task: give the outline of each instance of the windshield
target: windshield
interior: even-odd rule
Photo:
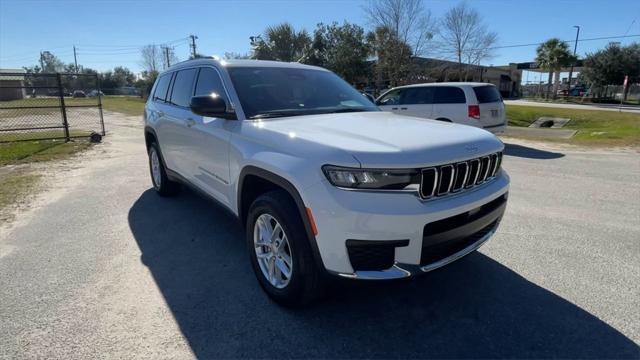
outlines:
[[[377,111],[378,109],[364,96],[339,77],[331,72],[319,70],[278,67],[232,67],[228,70],[246,117],[250,119],[304,115],[329,113],[365,111]]]

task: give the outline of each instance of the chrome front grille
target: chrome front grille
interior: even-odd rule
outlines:
[[[421,169],[420,196],[424,199],[443,196],[453,193],[472,188],[485,182],[495,177],[500,168],[502,159],[502,152],[498,152],[486,156],[452,164],[447,164]]]

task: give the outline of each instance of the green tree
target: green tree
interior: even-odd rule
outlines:
[[[367,58],[370,52],[369,45],[366,41],[364,29],[357,25],[345,22],[342,26],[335,22],[330,25],[319,23],[314,33],[313,41],[310,49],[302,61],[309,64],[325,67],[336,73],[350,83],[355,83],[366,74],[367,66]]]
[[[136,79],[135,75],[127,68],[118,66],[111,70],[100,73],[100,80],[102,89],[104,89],[106,93],[113,93],[115,89],[120,88],[125,86],[129,86],[133,85]]]
[[[611,44],[604,49],[587,55],[584,61],[584,69],[581,74],[581,78],[585,80],[592,85],[598,87],[609,85],[622,85],[625,76],[629,76],[629,83],[636,83],[640,81],[640,44],[634,43],[625,47],[617,45]],[[628,86],[624,91],[624,99],[626,100],[628,93]]]
[[[115,80],[119,87],[126,86],[131,86],[134,82],[136,78],[135,74],[125,67],[120,66],[113,68],[113,76]]]
[[[542,69],[549,71],[549,75],[547,89],[547,98],[549,97],[550,83],[555,72],[555,78],[553,86],[553,96],[555,99],[558,90],[560,79],[560,72],[562,68],[570,65],[575,61],[575,57],[571,53],[568,44],[557,38],[551,38],[536,48],[536,56],[535,60]]]
[[[60,72],[64,71],[64,63],[52,53],[48,51],[43,51],[41,58],[42,68],[42,72],[47,73],[53,73]]]
[[[240,59],[251,59],[251,55],[246,53],[229,52],[225,52],[224,54],[224,58],[225,60]]]
[[[377,78],[376,83],[379,88],[383,87],[383,82],[388,81],[391,87],[405,84],[410,82],[412,70],[415,70],[413,64],[411,46],[396,36],[395,32],[386,27],[378,27],[374,31],[367,34],[367,41],[371,50],[376,59],[375,70]]]
[[[308,33],[304,30],[296,31],[290,23],[282,23],[277,25],[267,27],[263,36],[251,37],[252,54],[252,58],[262,60],[273,60],[289,62],[293,62],[298,61],[303,58],[311,43],[311,39]]]
[[[158,75],[158,71],[142,71],[140,78],[137,79],[134,85],[136,88],[140,90],[140,94],[146,99],[149,95]]]

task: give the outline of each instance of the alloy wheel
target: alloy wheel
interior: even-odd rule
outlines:
[[[293,260],[291,248],[287,237],[281,224],[271,215],[264,213],[259,216],[255,222],[253,234],[255,251],[258,263],[262,273],[266,280],[273,286],[279,289],[285,288],[289,284],[293,271]]]

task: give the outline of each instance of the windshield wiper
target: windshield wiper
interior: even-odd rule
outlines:
[[[305,115],[309,114],[306,112],[302,112],[284,111],[282,112],[273,112],[259,113],[248,118],[251,119],[259,119],[274,118],[281,117],[294,116]]]
[[[260,113],[249,117],[249,119],[261,119],[283,117],[293,116],[310,115],[324,114],[337,113],[358,112],[369,111],[365,108],[338,108],[324,111],[319,109],[308,109],[304,111],[297,111],[293,110],[283,111],[272,111]]]
[[[341,113],[356,112],[360,112],[369,111],[365,108],[341,108],[339,109],[332,110],[330,111],[325,112],[327,113]]]

